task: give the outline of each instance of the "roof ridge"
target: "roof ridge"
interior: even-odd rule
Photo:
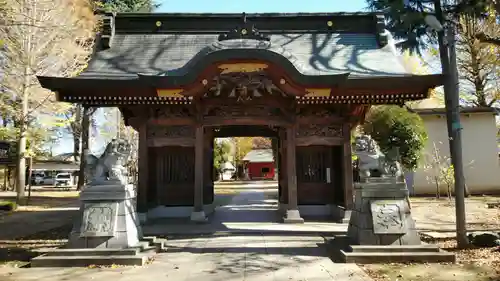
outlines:
[[[383,13],[377,12],[310,12],[306,13],[302,12],[296,12],[294,13],[245,13],[247,17],[298,17],[296,16],[303,17],[334,16],[369,16],[380,15]],[[143,13],[124,12],[120,13],[116,13],[116,17],[151,17],[155,18],[162,17],[219,17],[236,18],[240,18],[243,13],[183,13],[179,12],[173,13]]]

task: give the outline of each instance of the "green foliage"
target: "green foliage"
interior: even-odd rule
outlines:
[[[241,164],[244,157],[252,150],[253,146],[253,138],[251,137],[235,137],[231,139],[233,143],[235,148],[235,159],[236,165],[237,165]]]
[[[28,128],[28,131],[26,132],[27,144],[27,152],[28,156],[36,157],[45,155],[46,153],[44,146],[48,143],[48,131],[43,129],[38,126],[33,126]],[[16,145],[18,141],[19,137],[19,128],[13,127],[0,127],[0,140],[12,142],[11,150],[9,154],[14,157],[18,157],[16,153],[17,149]]]
[[[0,211],[12,211],[16,209],[17,208],[17,204],[15,202],[7,201],[0,201]]]
[[[350,138],[351,147],[354,147],[355,145],[355,139],[357,135],[357,133],[358,133],[356,129],[355,129],[351,131]],[[358,158],[358,156],[353,153],[351,156],[351,159],[353,162],[357,160]]]
[[[100,0],[96,2],[97,6],[101,8],[107,12],[152,12],[161,5],[155,3],[155,1],[151,0]]]
[[[219,172],[221,168],[224,163],[228,161],[229,155],[231,148],[230,144],[228,142],[224,141],[215,141],[214,146],[214,168]]]
[[[252,144],[253,142],[253,149],[271,149],[272,147],[272,143],[271,138],[261,137],[253,137]]]
[[[427,133],[423,125],[422,119],[416,114],[408,112],[407,110],[398,106],[392,106],[386,105],[382,106],[373,107],[367,115],[363,128],[366,133],[371,135],[374,140],[378,143],[383,153],[387,155],[392,152],[394,148],[398,148],[401,163],[403,167],[409,170],[414,170],[417,166],[427,139]]]
[[[410,0],[406,1],[400,0],[366,0],[369,9],[373,11],[384,11],[387,23],[386,27],[394,35],[395,39],[404,39],[399,45],[402,49],[420,53],[437,39],[436,33],[428,29],[424,19],[426,14],[435,14],[433,1],[427,0]],[[483,15],[487,14],[493,6],[500,14],[500,4],[495,5],[493,0],[476,0],[474,1],[457,1],[457,5],[443,5],[443,9],[449,11],[452,15],[457,16],[466,14]],[[407,6],[404,2],[408,2]]]

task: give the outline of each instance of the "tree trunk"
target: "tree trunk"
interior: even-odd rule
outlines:
[[[4,168],[4,179],[3,190],[6,191],[8,190],[8,169],[6,165]]]
[[[465,196],[466,198],[470,197],[470,192],[468,187],[466,183],[465,186]]]
[[[31,192],[32,188],[31,183],[32,172],[33,158],[31,157],[29,157],[28,168],[28,174],[27,178],[28,182],[28,195],[27,202],[28,206],[31,199]]]
[[[20,135],[18,140],[17,157],[17,168],[16,193],[16,198],[17,204],[22,205],[25,203],[25,197],[26,175],[26,148],[27,144],[26,135],[27,126],[26,121],[27,121],[28,105],[28,99],[29,71],[26,66],[22,103],[19,121],[19,125]]]
[[[82,128],[82,106],[78,105],[76,105],[75,112],[74,111],[75,116],[74,125],[70,126],[72,127],[73,143],[73,154],[74,162],[77,163],[80,161],[81,150]]]
[[[86,175],[85,171],[86,165],[89,146],[89,140],[90,120],[92,113],[91,107],[84,106],[82,114],[81,123],[81,146],[80,167],[78,175],[78,179],[77,190],[81,190],[86,182],[85,175]]]
[[[436,193],[436,198],[439,199],[440,199],[440,190],[439,183],[437,177],[435,177]]]

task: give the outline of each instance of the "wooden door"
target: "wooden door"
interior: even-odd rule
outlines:
[[[331,146],[298,146],[296,150],[297,172],[297,180],[298,204],[313,205],[319,205],[334,203],[334,187],[333,170],[334,166],[333,159],[333,150]]]
[[[150,165],[149,163],[150,177],[150,186],[154,187],[157,205],[174,206],[192,206],[194,198],[194,147],[169,146],[150,148],[149,153]]]

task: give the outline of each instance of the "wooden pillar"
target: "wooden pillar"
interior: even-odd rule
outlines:
[[[214,172],[213,171],[213,152],[214,144],[213,131],[210,127],[210,130],[204,130],[204,163],[203,161],[204,168],[204,190],[203,194],[204,200],[204,204],[212,204],[214,196],[213,181]]]
[[[140,213],[146,213],[148,210],[148,202],[149,176],[148,161],[149,163],[148,154],[147,127],[146,121],[139,128],[139,136],[138,159],[138,172],[137,205],[137,211]]]
[[[344,196],[344,206],[346,210],[351,210],[353,205],[353,189],[354,191],[353,182],[353,176],[352,155],[350,135],[351,128],[350,124],[344,124],[343,129],[344,142],[343,143],[343,168],[344,176],[343,174]]]
[[[280,193],[280,203],[284,204],[288,203],[287,173],[287,169],[286,165],[287,161],[286,156],[286,131],[280,129],[279,136],[279,140],[280,144],[279,148],[280,162],[279,179],[279,183],[281,188]]]
[[[203,206],[203,198],[204,178],[203,180],[204,172],[204,166],[203,164],[205,156],[204,151],[205,138],[204,137],[204,129],[202,125],[197,125],[195,131],[195,169],[194,192],[194,198],[193,211],[191,215],[191,220],[196,221],[205,221],[206,218]]]
[[[296,161],[296,128],[294,124],[286,128],[286,156],[287,160],[286,164],[287,174],[287,181],[288,203],[286,213],[284,219],[284,223],[303,223],[304,221],[301,217],[298,209],[297,188]]]
[[[272,137],[271,142],[273,155],[274,165],[274,180],[279,180],[280,165],[279,148],[279,143],[278,145],[279,139],[276,137]]]

